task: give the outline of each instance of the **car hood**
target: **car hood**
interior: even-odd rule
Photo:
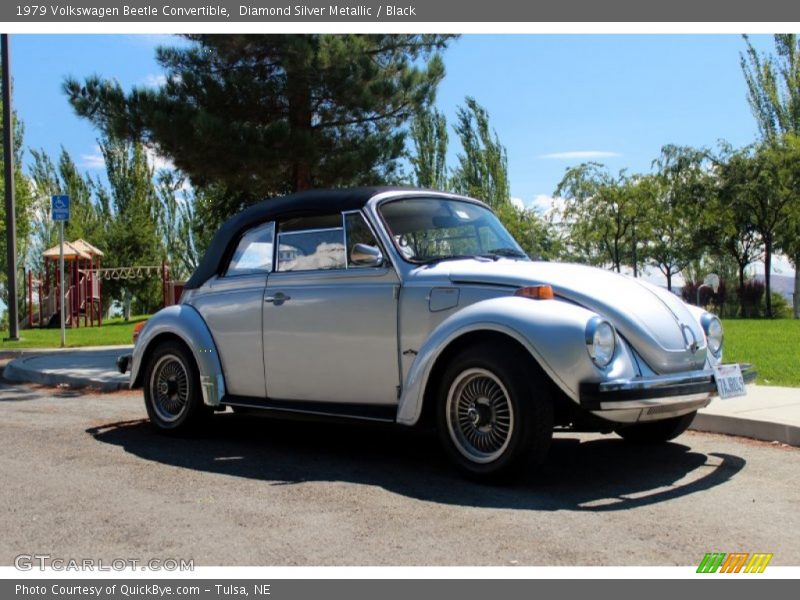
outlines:
[[[502,260],[488,262],[474,260],[439,263],[436,268],[448,270],[449,279],[454,283],[463,283],[520,286],[546,284],[551,285],[557,297],[580,305],[608,319],[656,373],[668,373],[703,368],[706,357],[706,341],[702,328],[682,300],[668,291],[640,280],[601,269],[574,264]]]

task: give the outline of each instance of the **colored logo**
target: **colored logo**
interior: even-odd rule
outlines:
[[[763,573],[773,556],[773,553],[706,553],[699,565],[696,572],[699,573]]]

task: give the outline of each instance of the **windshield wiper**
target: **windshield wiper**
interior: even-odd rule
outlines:
[[[475,258],[478,256],[474,255],[443,255],[441,256],[436,256],[427,258],[419,259],[414,259],[418,264],[425,265],[429,265],[448,260],[455,260]]]
[[[489,250],[486,254],[481,255],[496,259],[500,257],[519,258],[529,258],[525,253],[513,248],[507,247],[502,247]]]

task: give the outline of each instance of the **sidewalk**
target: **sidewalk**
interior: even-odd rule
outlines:
[[[721,400],[717,398],[706,408],[699,412],[691,427],[695,430],[743,436],[766,441],[776,441],[795,446],[800,446],[800,388],[748,385],[747,396]]]
[[[736,435],[767,441],[775,441],[800,447],[800,388],[791,388],[749,385],[748,396],[726,400],[715,399],[709,407],[700,411],[691,428],[700,431]],[[30,349],[15,351],[0,351],[0,360],[12,358],[5,368],[3,375],[8,380],[20,382],[32,382],[50,386],[65,385],[73,387],[88,387],[104,391],[112,391],[128,388],[129,374],[119,374],[116,367],[116,357],[132,352],[132,346],[101,347],[61,349]]]
[[[133,345],[116,346],[58,349],[31,349],[0,352],[0,357],[13,358],[4,368],[3,377],[8,380],[19,382],[31,382],[49,386],[65,385],[80,388],[84,387],[96,389],[105,392],[128,388],[129,375],[119,373],[116,366],[117,356],[132,353]]]

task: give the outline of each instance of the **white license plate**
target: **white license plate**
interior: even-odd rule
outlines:
[[[714,367],[714,371],[717,389],[721,399],[726,399],[746,395],[746,389],[739,364],[730,364],[728,365],[719,365]]]

